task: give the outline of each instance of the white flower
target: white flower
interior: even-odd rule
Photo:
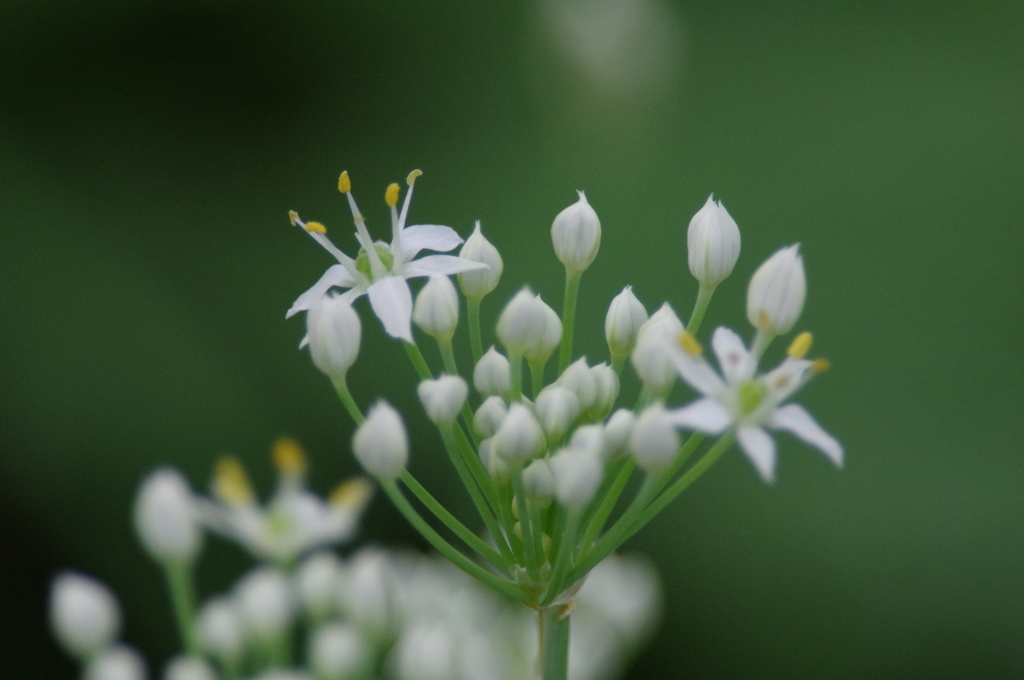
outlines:
[[[556,255],[567,269],[574,272],[582,272],[590,266],[596,256],[600,245],[601,229],[599,218],[586,199],[584,192],[578,191],[578,201],[560,212],[553,221],[551,232]]]
[[[84,680],[146,680],[148,676],[144,660],[139,652],[135,649],[126,645],[119,644],[106,649],[96,656],[88,663],[82,676]]]
[[[691,273],[703,286],[714,288],[731,274],[740,253],[741,238],[737,225],[720,201],[716,202],[710,195],[705,204],[691,219],[687,232],[688,262]]]
[[[801,313],[806,295],[806,281],[802,258],[797,244],[779,250],[763,263],[753,275],[748,289],[747,304],[748,319],[755,328],[776,335],[783,335],[791,330]]]
[[[381,399],[371,408],[365,420],[358,428],[353,437],[352,449],[355,456],[362,466],[373,476],[385,480],[395,480],[405,469],[408,461],[409,449],[408,436],[400,414],[389,404]]]
[[[56,577],[52,583],[50,595],[50,623],[58,640],[69,653],[83,659],[93,656],[113,643],[119,634],[121,623],[120,608],[114,595],[105,585],[89,577],[71,572],[65,572]]]
[[[646,309],[633,293],[631,286],[627,286],[612,300],[607,313],[605,323],[605,337],[611,353],[613,357],[629,355],[636,343],[638,333],[643,324],[648,320]]]
[[[412,313],[412,320],[420,329],[438,340],[451,340],[458,324],[459,310],[458,296],[454,285],[447,276],[431,275],[427,283],[417,296]]]
[[[286,634],[296,613],[297,608],[293,591],[290,583],[283,572],[271,567],[258,567],[247,574],[236,584],[233,595],[233,604],[236,609],[240,621],[253,642],[260,643],[271,641]]]
[[[438,378],[425,380],[420,383],[417,389],[418,396],[432,422],[440,426],[449,426],[456,420],[466,400],[468,393],[468,385],[460,376],[445,374]]]
[[[485,264],[486,268],[460,273],[458,277],[459,284],[464,294],[467,298],[479,300],[494,290],[497,286],[503,271],[503,262],[500,254],[494,245],[482,235],[480,222],[476,221],[473,233],[467,239],[460,252],[459,257],[470,261]]]
[[[162,468],[151,473],[144,481],[136,498],[135,521],[137,531],[142,542],[150,554],[159,562],[190,562],[194,560],[201,545],[202,536],[198,524],[195,502],[187,482],[181,473],[174,469]]]
[[[350,306],[350,301],[329,293],[314,300],[308,310],[306,319],[307,333],[300,346],[309,344],[311,357],[317,368],[332,378],[343,378],[358,356],[361,338],[361,323],[357,314]]]
[[[510,364],[507,358],[492,347],[483,355],[474,368],[473,379],[474,386],[482,396],[499,396],[503,397],[508,394],[511,388]]]
[[[339,264],[331,266],[311,288],[298,297],[286,314],[286,318],[308,309],[331,289],[337,287],[350,289],[341,296],[350,303],[364,294],[368,295],[373,310],[389,335],[411,342],[412,294],[405,279],[434,275],[450,275],[483,268],[487,265],[450,255],[432,255],[414,260],[421,250],[450,251],[463,241],[451,227],[436,225],[417,225],[405,227],[414,181],[421,173],[416,169],[407,178],[408,189],[400,214],[397,208],[399,188],[395,183],[388,187],[384,198],[391,209],[392,237],[391,243],[373,242],[350,191],[351,185],[347,172],[343,172],[339,180],[339,190],[346,195],[356,226],[356,237],[362,249],[355,260],[344,254],[326,237],[326,228],[318,222],[303,222],[294,211],[290,213],[292,223],[302,228],[338,260]]]
[[[721,376],[701,357],[701,348],[690,335],[682,335],[678,346],[673,346],[671,356],[682,378],[705,396],[669,414],[678,427],[716,434],[734,427],[741,447],[765,481],[773,481],[776,461],[776,446],[765,428],[787,430],[819,449],[838,467],[843,463],[843,450],[839,442],[821,428],[806,410],[795,404],[781,404],[807,382],[814,373],[824,369],[826,362],[804,359],[812,338],[809,333],[800,334],[789,348],[789,357],[773,370],[756,376],[756,360],[733,331],[720,326],[713,334],[712,345],[722,372]]]
[[[354,535],[359,518],[371,495],[371,486],[365,478],[354,478],[338,486],[327,501],[306,489],[304,482],[306,466],[305,456],[295,440],[284,438],[275,443],[274,456],[279,472],[278,487],[270,501],[262,508],[256,501],[242,464],[236,458],[226,457],[219,460],[213,485],[218,502],[200,499],[199,504],[201,520],[211,529],[235,540],[260,559],[287,563],[314,549],[346,541]]]

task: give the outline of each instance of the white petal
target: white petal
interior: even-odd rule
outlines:
[[[738,441],[744,452],[760,474],[765,482],[774,482],[776,458],[776,449],[774,441],[768,433],[760,427],[746,426],[738,428]]]
[[[449,275],[486,268],[487,265],[454,256],[444,255],[432,255],[415,260],[404,265],[401,273],[407,278],[427,276],[436,274]]]
[[[702,398],[684,407],[668,411],[669,419],[678,427],[696,430],[712,434],[716,434],[725,430],[731,424],[731,418],[728,412],[715,400],[708,398]]]
[[[806,410],[797,404],[789,404],[776,409],[772,416],[770,424],[773,428],[786,429],[804,441],[818,448],[837,466],[841,467],[843,463],[843,450],[841,444],[824,430],[820,426]]]
[[[405,261],[412,260],[419,251],[425,249],[440,252],[447,252],[453,249],[464,241],[451,227],[439,225],[414,225],[403,229],[401,236],[402,250]]]
[[[733,331],[724,327],[719,327],[714,332],[712,339],[712,346],[726,381],[730,383],[735,383],[750,379],[753,375],[756,366],[753,358],[746,348],[741,338]]]
[[[337,286],[351,288],[358,284],[343,265],[339,264],[329,267],[319,280],[309,289],[297,298],[286,314],[287,319],[299,312],[308,310],[313,303],[328,292],[331,288]]]
[[[389,335],[412,342],[411,325],[411,316],[413,303],[410,289],[404,278],[400,276],[390,276],[372,283],[367,291],[373,311],[380,320]]]
[[[777,404],[783,402],[807,382],[812,375],[813,362],[804,359],[787,358],[777,367],[760,378],[770,391],[772,401]]]
[[[725,385],[720,377],[715,372],[713,368],[701,357],[694,357],[687,353],[675,343],[666,341],[665,345],[669,356],[682,378],[692,386],[706,396],[717,396],[725,389]]]
[[[309,343],[309,337],[308,333],[306,333],[301,340],[299,345],[299,349],[302,349],[306,347]]]

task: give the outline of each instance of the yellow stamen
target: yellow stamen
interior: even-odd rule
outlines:
[[[291,222],[292,226],[298,226],[299,216],[297,212],[291,209],[288,214]]]
[[[812,344],[813,338],[811,332],[803,332],[796,336],[789,347],[787,353],[791,358],[798,359],[804,359]]]
[[[326,227],[322,224],[318,222],[307,222],[304,227],[307,232],[311,232],[323,234],[327,233]]]
[[[235,506],[246,505],[253,502],[253,492],[243,466],[237,458],[228,456],[217,460],[213,488],[214,493],[220,500],[229,505]]]
[[[826,359],[817,359],[813,361],[811,368],[814,372],[822,372],[828,370],[830,367],[830,362]]]
[[[331,505],[344,510],[359,511],[368,503],[373,491],[373,486],[366,478],[358,477],[342,482],[331,494],[329,500]]]
[[[343,171],[340,176],[338,182],[338,188],[340,193],[345,194],[351,191],[351,182],[349,177],[347,171]]]
[[[686,353],[693,357],[701,356],[703,349],[699,342],[691,335],[684,331],[678,336],[678,343]]]
[[[275,464],[281,474],[287,476],[300,476],[306,473],[307,465],[307,459],[302,447],[293,438],[282,437],[273,444],[272,455]]]
[[[416,169],[409,173],[406,180],[408,186],[412,186],[416,179],[423,174],[420,170]]]
[[[757,328],[761,329],[765,329],[771,326],[771,320],[767,313],[762,310],[759,314],[757,321]]]
[[[385,201],[388,206],[393,207],[397,204],[400,190],[398,183],[392,183],[387,187],[385,195]]]

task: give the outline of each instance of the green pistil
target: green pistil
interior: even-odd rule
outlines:
[[[360,248],[359,252],[356,259],[356,266],[357,270],[369,277],[371,276],[371,264],[367,253],[364,248]],[[386,270],[390,271],[393,263],[393,258],[392,254],[387,246],[379,244],[373,245],[379,257]]]
[[[767,387],[762,383],[755,381],[749,381],[741,384],[738,393],[741,412],[745,415],[749,414],[756,410],[762,403],[768,391]]]

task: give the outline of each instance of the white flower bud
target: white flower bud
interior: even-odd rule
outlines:
[[[555,483],[555,494],[559,503],[567,508],[576,509],[582,508],[590,502],[597,490],[603,478],[603,464],[598,454],[591,450],[572,447],[563,449],[550,458],[550,464]]]
[[[273,567],[259,567],[247,573],[235,587],[234,601],[239,620],[253,640],[261,644],[273,641],[288,633],[295,611],[295,604],[291,588],[284,574]]]
[[[478,453],[481,463],[492,479],[500,483],[505,483],[511,480],[515,471],[512,465],[507,461],[496,453],[494,445],[495,438],[491,437],[480,442],[478,449]]]
[[[358,428],[353,438],[353,452],[365,470],[370,474],[383,480],[392,480],[399,476],[406,467],[408,460],[408,436],[400,415],[391,405],[384,401],[378,401],[370,410],[366,419]]]
[[[638,466],[649,472],[662,472],[668,469],[678,456],[681,444],[677,430],[668,413],[661,404],[654,404],[643,410],[638,417],[630,435],[629,446]]]
[[[684,326],[666,302],[640,329],[634,349],[631,356],[631,362],[638,375],[647,387],[656,394],[665,394],[675,382],[677,374],[667,346],[676,343],[679,334],[683,332]]]
[[[497,396],[493,396],[486,399],[476,412],[474,418],[473,427],[477,434],[484,438],[492,437],[498,430],[507,415],[508,410],[506,405],[502,398]]]
[[[561,320],[556,312],[541,299],[539,295],[535,299],[535,303],[542,313],[544,322],[543,331],[526,349],[523,354],[528,361],[535,364],[544,364],[560,345],[563,329]]]
[[[66,572],[57,576],[51,585],[50,598],[50,622],[57,639],[68,653],[81,659],[88,658],[113,643],[120,631],[121,616],[116,597],[105,585],[89,577],[74,572]]]
[[[145,680],[148,676],[144,660],[137,650],[126,645],[119,645],[108,648],[90,661],[87,666],[83,675],[83,680]]]
[[[440,625],[436,623],[427,624],[423,623],[411,627],[404,632],[394,650],[397,675],[402,680],[449,680],[457,676],[457,658],[455,642],[450,634]]]
[[[336,622],[321,627],[315,632],[310,642],[309,658],[312,669],[318,678],[326,680],[345,680],[362,676],[368,665],[370,656],[371,645],[358,630],[350,625]]]
[[[806,294],[806,281],[802,258],[799,253],[799,243],[779,250],[760,266],[753,276],[748,289],[747,304],[748,319],[754,327],[777,336],[788,333],[792,328],[801,314]]]
[[[218,675],[210,665],[201,658],[181,655],[172,659],[164,669],[163,680],[218,680]]]
[[[618,374],[607,363],[602,363],[590,368],[590,372],[594,379],[596,387],[596,396],[589,410],[585,413],[585,417],[590,420],[602,420],[606,418],[613,408],[619,393],[620,384]]]
[[[633,293],[631,286],[627,286],[611,302],[605,320],[605,336],[612,357],[622,357],[628,355],[636,344],[637,335],[641,327],[648,319],[646,309]]]
[[[412,321],[424,332],[439,340],[451,340],[458,324],[459,312],[459,302],[455,287],[447,275],[432,275],[417,296],[412,313]]]
[[[579,400],[581,412],[587,412],[593,407],[598,397],[598,387],[595,376],[586,362],[586,358],[582,357],[567,367],[561,376],[557,379],[556,383],[573,391]]]
[[[599,218],[586,199],[584,192],[578,191],[578,201],[560,212],[553,221],[551,232],[555,253],[567,270],[574,272],[582,272],[590,266],[596,256],[600,245],[601,231]]]
[[[530,409],[521,403],[513,403],[509,408],[508,414],[497,432],[492,439],[494,452],[497,456],[514,465],[522,464],[543,452],[546,447],[546,439],[541,425]]]
[[[542,426],[548,438],[552,440],[558,440],[567,432],[580,414],[580,403],[578,398],[572,390],[556,384],[544,388],[537,397],[536,404],[536,412]]]
[[[507,396],[511,389],[510,365],[508,359],[492,346],[481,358],[477,363],[474,369],[473,380],[476,390],[485,397],[496,396],[503,397]]]
[[[511,354],[520,354],[535,363],[546,361],[558,346],[561,339],[562,325],[558,316],[539,296],[535,296],[528,288],[523,288],[506,306],[499,318],[496,330],[499,339]]]
[[[238,613],[226,597],[217,597],[207,602],[200,611],[197,620],[197,637],[202,648],[213,657],[226,664],[233,665],[240,661],[244,650],[244,635]]]
[[[386,552],[376,548],[364,548],[353,557],[349,565],[348,578],[343,581],[341,606],[346,618],[360,629],[378,640],[390,637],[390,630],[394,621],[392,598],[396,590],[396,577],[393,566]]]
[[[503,270],[503,262],[498,250],[482,235],[479,221],[477,221],[473,233],[468,237],[460,251],[459,257],[475,262],[486,264],[487,268],[469,271],[458,274],[458,281],[463,293],[467,298],[479,300],[494,290],[498,284]]]
[[[740,233],[737,225],[720,201],[716,202],[710,195],[705,204],[692,218],[688,228],[687,239],[689,268],[692,274],[703,286],[714,288],[731,274],[739,255],[741,242]]]
[[[306,314],[307,330],[306,342],[309,344],[311,357],[317,368],[332,378],[344,376],[355,361],[359,352],[361,337],[361,324],[357,313],[351,307],[348,301],[338,296],[324,295],[312,305]]]
[[[424,380],[418,385],[417,392],[419,397],[429,418],[436,424],[440,426],[450,425],[456,420],[468,395],[468,386],[462,378],[456,375],[443,375],[439,378]]]
[[[628,444],[636,419],[635,413],[627,409],[619,409],[610,417],[604,427],[605,441],[606,445],[604,451],[606,461],[614,460],[628,454]]]
[[[553,498],[555,492],[554,477],[547,459],[537,459],[532,462],[523,470],[522,477],[523,486],[526,496],[532,500],[544,502],[549,501]]]
[[[150,473],[143,482],[136,498],[134,518],[137,532],[143,545],[153,558],[160,562],[193,562],[200,548],[202,536],[196,517],[195,503],[186,480],[178,471],[165,467]]]
[[[342,567],[339,559],[333,552],[321,551],[308,556],[298,568],[295,575],[295,586],[299,602],[306,612],[317,619],[322,619],[331,614],[335,604],[334,599],[342,573]]]
[[[603,425],[597,424],[587,424],[579,427],[575,430],[569,444],[570,448],[581,450],[585,450],[599,456],[603,459],[605,455],[604,451],[607,445],[605,441],[604,430]]]

